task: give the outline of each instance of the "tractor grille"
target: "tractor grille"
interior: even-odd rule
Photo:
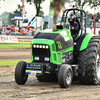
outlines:
[[[49,62],[50,58],[49,60],[50,56],[50,52],[49,47],[48,45],[38,45],[34,44],[33,47],[33,53],[34,61],[39,62]]]

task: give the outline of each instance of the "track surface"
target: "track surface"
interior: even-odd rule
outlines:
[[[30,75],[28,79],[28,80],[25,85],[17,85],[15,82],[14,78],[15,66],[12,66],[8,67],[0,67],[0,100],[45,100],[43,99],[48,100],[100,100],[100,85],[81,85],[77,82],[73,82],[71,86],[68,88],[64,89],[60,88],[57,82],[56,83],[52,82],[38,82],[35,76]],[[21,50],[17,49],[19,50],[5,50],[1,51],[0,49],[0,61],[3,60],[9,60],[13,59],[15,60],[20,59],[22,60],[23,58],[26,59],[30,59],[30,50],[28,49]],[[27,56],[26,58],[23,57]]]
[[[22,59],[20,60],[25,59],[31,59],[31,50],[29,49],[0,49],[0,61],[3,60],[17,60]]]

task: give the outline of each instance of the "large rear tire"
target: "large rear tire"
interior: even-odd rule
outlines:
[[[71,85],[72,81],[73,73],[71,66],[66,64],[64,64],[60,67],[58,75],[58,82],[61,88],[66,88]]]
[[[15,69],[15,79],[16,83],[20,85],[24,85],[26,82],[28,77],[29,76],[25,74],[26,64],[26,62],[22,61],[18,62],[18,63]]]
[[[98,37],[92,37],[91,40],[90,40],[88,45],[87,48],[79,53],[78,60],[79,68],[84,70],[84,73],[83,74],[79,74],[79,82],[83,84],[95,84],[95,85],[100,83],[100,41]]]

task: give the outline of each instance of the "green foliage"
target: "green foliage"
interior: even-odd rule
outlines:
[[[100,0],[70,0],[70,2],[72,5],[74,1],[75,5],[76,8],[85,10],[87,7],[88,6],[91,8],[98,8],[96,7],[100,6]]]
[[[7,25],[8,24],[8,20],[9,12],[5,12],[7,11],[3,12],[0,16],[2,19],[2,23],[3,25]]]
[[[75,5],[75,8],[81,9],[85,9],[85,7],[89,5],[89,4],[88,0],[73,0],[75,1],[72,0],[69,2],[73,4],[74,1]]]
[[[8,25],[11,25],[12,23],[11,18],[13,18],[15,14],[16,15],[20,15],[21,17],[22,13],[22,6],[18,5],[17,4],[17,8],[14,12],[13,10],[13,13],[9,13],[8,21]],[[26,11],[25,13],[27,13]]]
[[[91,8],[95,8],[96,9],[99,5],[100,7],[100,0],[89,0],[89,4],[91,5]]]
[[[22,6],[18,5],[16,6],[18,7],[13,13],[16,15],[20,15],[21,17],[22,13]]]
[[[8,25],[11,25],[12,24],[11,19],[12,18],[14,17],[14,13],[9,13],[8,21]]]
[[[3,25],[7,25],[8,21],[8,17],[2,17],[2,21]]]
[[[88,6],[91,8],[95,8],[96,9],[99,5],[100,7],[100,0],[73,0],[75,1],[71,0],[70,2],[72,5],[74,1],[75,5],[75,8],[81,9],[85,10],[87,7]],[[90,26],[90,20],[88,19],[91,19],[91,15],[94,13],[92,11],[91,13],[87,11],[86,14],[86,25],[89,26]],[[96,18],[96,14],[95,13],[94,18]]]
[[[36,8],[36,16],[41,16],[39,17],[43,16],[43,11],[41,11],[42,7],[41,8],[41,3],[45,1],[46,0],[25,0],[31,4],[33,2]]]
[[[13,13],[16,15],[20,15],[21,17],[22,13],[22,6],[18,5],[17,4],[17,8]],[[25,14],[27,13],[26,11]]]

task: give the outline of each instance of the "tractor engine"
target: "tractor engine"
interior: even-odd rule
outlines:
[[[31,56],[32,62],[40,62],[40,63],[42,62],[51,63],[59,65],[60,64],[64,63],[68,62],[67,63],[73,59],[73,40],[71,36],[70,32],[67,28],[67,31],[65,28],[65,31],[62,31],[62,29],[58,29],[58,28],[62,28],[62,26],[57,26],[57,27],[56,31],[48,30],[51,32],[46,32],[46,30],[35,35],[32,41],[32,46],[30,47],[32,47],[31,51],[32,49]],[[66,52],[69,47],[71,50],[70,52]],[[68,56],[71,55],[70,57]]]

